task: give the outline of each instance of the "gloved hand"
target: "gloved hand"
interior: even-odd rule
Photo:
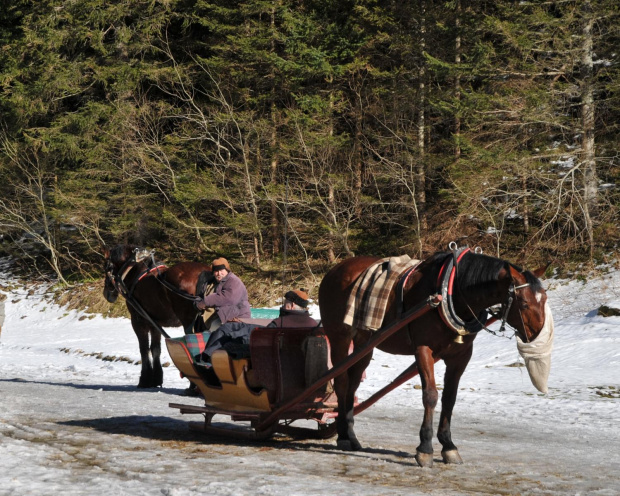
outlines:
[[[206,306],[202,297],[197,296],[194,300],[194,307],[198,310],[203,310],[207,307]]]

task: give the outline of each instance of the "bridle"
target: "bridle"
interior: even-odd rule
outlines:
[[[134,248],[132,254],[116,272],[114,271],[115,265],[108,259],[105,270],[107,279],[110,281],[115,290],[125,298],[129,300],[133,299],[133,292],[138,282],[153,271],[157,271],[158,275],[160,274],[159,269],[167,267],[163,264],[157,264],[153,258],[153,253],[139,248]],[[134,278],[129,287],[127,285],[125,280],[128,275],[138,264],[143,263],[149,256],[152,263],[145,263],[145,270],[138,276]]]
[[[159,269],[166,266],[162,264],[149,268],[147,267],[145,271],[134,279],[129,289],[125,282],[125,278],[138,264],[142,263],[149,255],[153,261],[152,252],[135,248],[131,256],[124,263],[118,271],[114,273],[114,265],[109,259],[105,268],[106,273],[106,277],[112,284],[114,288],[120,295],[124,297],[128,305],[132,307],[145,319],[165,337],[170,339],[170,336],[148,313],[133,296],[133,291],[138,282],[144,277],[157,269],[159,275]],[[158,281],[161,278],[157,277]]]
[[[500,311],[496,313],[489,309],[489,312],[493,317],[487,321],[483,327],[486,331],[496,335],[504,333],[507,322],[508,315],[514,301],[517,297],[517,290],[525,288],[530,286],[530,283],[525,283],[517,286],[513,283],[511,283],[508,289],[508,297],[506,302],[502,304]],[[498,320],[502,321],[501,322],[500,328],[497,333],[487,328],[487,325]],[[525,342],[530,342],[526,332],[525,331],[525,325],[522,314],[521,309],[518,307],[519,316],[524,328],[524,332]]]

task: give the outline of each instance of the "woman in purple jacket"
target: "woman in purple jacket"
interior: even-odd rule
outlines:
[[[213,331],[226,322],[237,321],[241,318],[251,318],[251,312],[247,290],[245,286],[238,276],[231,272],[229,264],[225,258],[221,257],[216,259],[212,263],[212,270],[215,281],[215,286],[213,292],[196,303],[196,308],[203,310],[208,307],[214,308],[216,312],[216,316],[210,320],[208,330]]]

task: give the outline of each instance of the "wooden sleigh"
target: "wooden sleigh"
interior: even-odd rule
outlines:
[[[432,295],[427,301],[403,315],[399,321],[376,332],[366,347],[353,353],[341,363],[332,368],[329,356],[329,342],[321,327],[313,328],[255,328],[250,335],[250,358],[235,358],[223,349],[213,352],[211,369],[195,364],[193,358],[204,349],[205,343],[199,334],[165,340],[171,358],[181,374],[195,384],[205,400],[205,406],[170,403],[170,407],[179,409],[182,414],[199,414],[204,416],[204,422],[190,422],[190,428],[198,431],[254,439],[266,439],[278,433],[300,438],[330,438],[336,434],[337,401],[332,389],[332,381],[375,348],[379,344],[409,323],[438,305],[441,300],[441,295]],[[418,374],[415,363],[386,386],[361,403],[356,401],[355,414],[360,413],[391,391]],[[317,428],[293,426],[294,421],[308,420],[316,422]],[[228,416],[231,422],[215,425],[212,421],[215,415]]]

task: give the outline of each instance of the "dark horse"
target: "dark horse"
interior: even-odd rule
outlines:
[[[211,266],[196,262],[182,262],[169,268],[161,264],[153,264],[151,254],[132,245],[120,245],[110,250],[105,249],[105,273],[104,296],[109,303],[114,303],[120,293],[125,297],[133,329],[138,339],[142,364],[141,372],[138,388],[160,387],[163,383],[163,371],[160,360],[162,327],[174,327],[183,326],[186,333],[191,331],[198,312],[194,307],[192,299],[183,295],[195,295],[199,277],[204,271],[210,274]]]
[[[397,312],[414,308],[433,294],[442,293],[445,267],[455,268],[455,276],[449,290],[454,317],[473,331],[460,336],[450,324],[451,318],[441,314],[441,308],[431,310],[402,328],[377,347],[391,354],[414,355],[422,384],[424,413],[416,459],[421,466],[431,466],[433,461],[432,432],[433,413],[438,401],[438,394],[434,374],[434,363],[441,358],[446,366],[441,413],[437,435],[442,447],[442,455],[445,463],[463,463],[451,438],[451,419],[460,379],[472,355],[473,341],[481,327],[480,320],[486,321],[486,309],[501,304],[499,317],[515,329],[518,337],[525,343],[530,343],[538,337],[545,324],[545,307],[547,296],[538,278],[544,273],[545,267],[533,272],[524,271],[504,260],[465,250],[437,253],[421,263],[407,279],[402,291],[402,303],[397,301],[396,290],[391,290],[382,329],[397,320]],[[355,282],[366,269],[380,259],[372,257],[354,257],[341,262],[329,271],[320,284],[319,293],[320,312],[324,329],[330,340],[332,362],[336,365],[346,358],[352,340],[356,351],[360,349],[370,340],[372,331],[357,329],[343,323],[347,302]],[[359,450],[361,446],[354,432],[354,397],[364,371],[373,356],[371,352],[335,380],[335,389],[338,399],[338,416],[336,421],[339,447],[346,450]]]

